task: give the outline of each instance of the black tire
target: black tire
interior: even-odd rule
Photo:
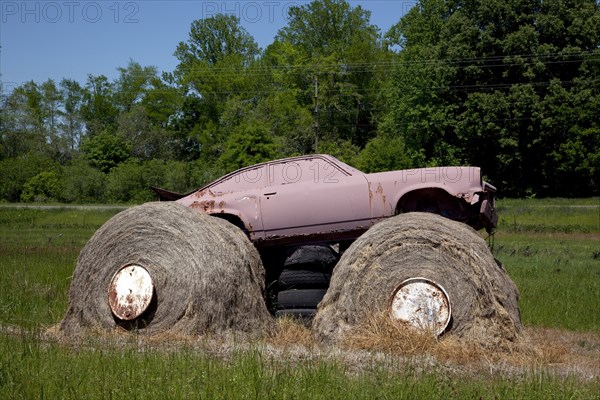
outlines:
[[[175,203],[162,202],[140,205],[121,212],[109,220],[93,235],[79,255],[69,292],[69,308],[59,328],[65,333],[77,335],[88,329],[108,331],[119,327],[149,333],[172,331],[186,334],[219,333],[227,331],[248,332],[262,332],[274,323],[264,302],[264,270],[257,251],[244,234],[233,225],[223,220],[205,215]],[[152,302],[147,310],[132,321],[123,321],[112,312],[107,292],[116,272],[126,265],[138,265],[145,269],[151,278],[154,290]]]
[[[280,309],[316,309],[326,293],[326,289],[305,289],[301,290],[289,290],[278,292],[278,304]]]
[[[518,339],[521,328],[517,288],[503,268],[497,265],[484,240],[471,228],[464,224],[433,214],[416,212],[399,215],[377,224],[351,245],[341,258],[332,277],[330,288],[320,305],[312,326],[316,336],[325,341],[335,341],[373,314],[389,310],[392,295],[400,284],[407,279],[419,277],[434,281],[446,290],[452,308],[452,320],[451,331],[457,335],[489,347],[512,343]]]
[[[305,270],[285,269],[281,274],[278,281],[278,286],[279,290],[300,289],[328,289],[331,278],[331,274],[317,271]]]
[[[285,269],[299,269],[319,271],[330,273],[339,259],[337,254],[330,246],[316,245],[298,247],[286,260],[284,266]]]

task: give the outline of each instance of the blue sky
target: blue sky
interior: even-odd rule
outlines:
[[[72,78],[84,84],[87,74],[106,75],[112,80],[117,76],[116,68],[126,66],[131,58],[143,66],[154,65],[161,71],[172,71],[178,63],[172,55],[178,43],[187,39],[191,22],[220,12],[237,15],[247,30],[263,49],[270,44],[278,30],[286,25],[287,10],[290,6],[306,4],[306,0],[280,1],[263,0],[251,1],[150,0],[132,1],[102,0],[12,1],[0,0],[0,78],[6,92],[29,80],[41,82],[51,78],[58,82],[63,78]],[[360,5],[371,12],[371,21],[385,33],[417,0],[371,0],[367,1],[349,1],[352,6]]]

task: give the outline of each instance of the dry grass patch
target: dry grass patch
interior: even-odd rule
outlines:
[[[391,319],[388,312],[382,311],[373,314],[345,335],[341,346],[351,349],[383,352],[400,356],[420,356],[425,354],[434,356],[440,360],[464,364],[481,360],[485,350],[479,346],[451,334],[438,338],[433,332],[419,331],[403,322]]]
[[[265,339],[265,342],[276,347],[281,347],[285,348],[295,346],[302,346],[308,348],[313,348],[315,344],[310,328],[301,322],[291,317],[281,317],[276,320],[276,327],[272,333],[267,335]]]
[[[535,352],[529,361],[538,365],[551,366],[561,365],[570,366],[576,366],[594,371],[600,378],[600,335],[593,333],[586,333],[574,332],[552,328],[530,327],[526,329],[526,336],[535,350]]]
[[[479,341],[450,334],[443,335],[439,339],[429,332],[420,332],[411,327],[390,318],[386,312],[379,312],[372,315],[345,335],[341,346],[349,350],[360,350],[381,352],[398,356],[430,356],[445,364],[474,367],[473,371],[501,368],[502,372],[536,370],[541,369],[565,376],[574,374],[588,380],[600,380],[600,335],[593,333],[580,333],[556,329],[527,327],[524,331],[521,339],[509,345],[496,348],[482,346]]]
[[[550,354],[551,345],[545,346],[539,350],[534,348],[529,340],[524,340],[513,343],[512,346],[506,345],[501,347],[493,348],[482,346],[479,340],[460,337],[451,333],[438,337],[432,332],[418,330],[404,322],[391,319],[388,312],[382,311],[373,314],[345,335],[342,346],[349,349],[375,351],[401,356],[412,356],[429,355],[434,357],[440,361],[458,364],[468,364],[486,361],[510,360],[514,363],[521,364],[526,360],[531,360],[538,354]]]
[[[380,312],[372,315],[360,323],[344,336],[342,342],[342,346],[352,349],[384,352],[397,355],[418,355],[430,352],[436,346],[437,340],[431,332],[420,332],[413,329],[400,321],[395,321],[390,318],[386,312]]]

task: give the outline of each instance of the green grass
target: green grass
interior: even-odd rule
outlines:
[[[66,310],[68,289],[78,253],[94,231],[120,209],[26,209],[0,206],[0,325],[24,327],[23,332],[11,335],[0,333],[0,399],[57,398],[71,399],[140,398],[215,398],[300,399],[304,398],[347,399],[397,398],[402,399],[536,399],[559,398],[588,399],[598,398],[600,382],[582,382],[575,378],[551,376],[541,370],[531,370],[518,377],[463,375],[432,367],[424,371],[411,363],[385,360],[385,368],[376,363],[357,372],[345,363],[317,357],[287,362],[285,356],[275,359],[258,350],[234,350],[232,355],[226,358],[212,357],[186,345],[168,350],[120,344],[69,346],[41,340],[35,332],[60,321]],[[597,225],[598,199],[570,201],[560,200],[504,200],[499,202],[501,221],[494,245],[495,255],[504,265],[520,290],[520,305],[525,325],[563,328],[570,330],[600,332],[600,229]],[[586,207],[571,207],[572,203]]]
[[[267,358],[258,348],[234,352],[228,360],[211,357],[191,348],[183,348],[169,352],[143,348],[134,345],[114,347],[108,345],[92,348],[71,349],[57,344],[43,344],[33,335],[25,334],[21,337],[0,336],[0,398],[13,399],[45,398],[50,399],[170,399],[370,399],[545,399],[551,398],[592,399],[600,388],[598,383],[583,383],[571,378],[556,378],[539,371],[529,371],[524,378],[476,377],[465,379],[434,368],[423,371],[408,362],[382,368],[375,366],[357,374],[341,363],[318,358],[289,363],[281,359]]]
[[[0,205],[0,246],[21,249],[26,246],[46,246],[62,248],[66,246],[75,246],[81,248],[96,230],[111,217],[123,209],[118,207],[102,209],[74,208],[69,207],[44,209],[34,208],[18,208],[4,205]]]
[[[9,323],[29,327],[52,324],[60,320],[66,309],[68,288],[79,252],[86,242],[101,225],[119,210],[113,209],[96,211],[85,209],[52,209],[46,210],[27,208],[0,207],[0,323]]]
[[[528,325],[563,328],[571,330],[600,332],[600,267],[600,259],[598,238],[582,238],[572,239],[567,236],[556,238],[546,235],[503,234],[501,232],[495,242],[494,254],[503,264],[519,289],[520,295],[520,307],[523,322]]]
[[[600,281],[600,198],[586,199],[502,200],[498,202],[500,221],[494,244],[494,254],[503,264],[520,291],[520,306],[523,322],[528,325],[563,328],[571,330],[600,332]]]
[[[592,198],[590,199],[550,199],[538,200],[534,199],[524,200],[499,200],[497,206],[499,217],[499,230],[503,232],[564,233],[600,233],[600,198]]]

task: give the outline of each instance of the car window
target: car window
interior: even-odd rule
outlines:
[[[232,175],[228,178],[217,183],[210,187],[210,190],[216,193],[226,193],[240,191],[262,188],[266,186],[267,180],[267,171],[266,166],[263,165],[259,167],[246,169],[238,172]]]
[[[320,158],[311,159],[299,160],[270,164],[268,167],[268,173],[269,177],[268,182],[269,186],[274,186],[290,184],[302,182],[325,183],[335,183],[339,182],[339,178],[345,174],[328,161]]]

